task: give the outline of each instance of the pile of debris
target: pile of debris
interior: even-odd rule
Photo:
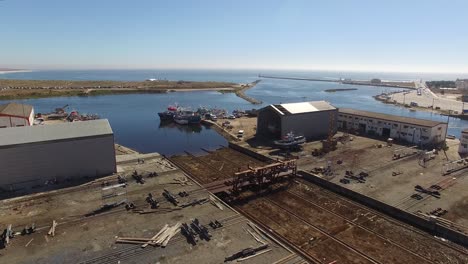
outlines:
[[[201,224],[197,218],[196,218],[192,220],[190,224],[184,223],[182,224],[181,229],[182,234],[186,237],[188,243],[195,245],[197,244],[198,240],[197,236],[202,240],[210,241],[212,236],[204,225]],[[213,227],[213,228],[217,228],[222,227],[222,224],[215,220],[215,223],[210,222],[210,226],[212,223],[217,227]],[[219,224],[215,224],[216,222]]]
[[[340,179],[340,182],[344,184],[348,184],[353,180],[357,181],[359,183],[364,183],[366,182],[366,178],[370,175],[366,172],[363,172],[363,171],[356,175],[352,172],[354,171],[346,171],[345,174],[344,178]]]
[[[24,227],[21,231],[14,231],[11,224],[7,226],[7,228],[1,233],[0,238],[0,249],[6,248],[11,242],[11,239],[15,238],[17,236],[23,236],[30,235],[36,232],[36,227],[35,223],[32,223],[29,227],[29,225]],[[53,220],[52,225],[50,229],[47,234],[47,235],[51,236],[55,236],[55,230],[58,224],[55,220]],[[33,241],[33,237],[25,246],[26,247]]]
[[[332,176],[333,174],[333,173],[330,166],[325,167],[327,168],[321,167],[314,167],[310,172],[317,175],[328,176]]]
[[[266,239],[262,237],[260,233],[258,228],[249,222],[248,225],[252,228],[253,232],[248,229],[244,228],[245,231],[247,232],[261,245],[257,247],[249,247],[241,250],[225,258],[224,262],[227,262],[237,260],[237,262],[240,262],[257,256],[268,252],[272,250],[273,249],[268,249],[269,245],[265,242]],[[261,237],[265,239],[263,241],[260,237]]]
[[[429,215],[433,215],[439,217],[443,216],[444,215],[448,212],[447,210],[440,208],[438,208],[428,213]]]
[[[414,187],[415,191],[423,193],[428,194],[436,198],[440,198],[441,195],[439,191],[441,189],[440,186],[436,185],[432,185],[431,187],[427,188],[425,188],[419,185],[417,185]]]

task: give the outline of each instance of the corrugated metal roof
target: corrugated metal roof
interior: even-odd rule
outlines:
[[[42,142],[78,138],[106,135],[112,135],[113,132],[107,119],[99,119],[101,120],[96,120],[73,122],[58,124],[32,126],[18,127],[0,128],[0,146],[4,146]]]
[[[385,120],[409,124],[417,125],[427,127],[433,127],[440,124],[446,124],[445,122],[433,121],[429,120],[406,117],[387,114],[366,111],[347,108],[340,108],[339,111],[340,114],[348,114],[360,116]]]
[[[33,106],[24,104],[11,103],[7,103],[9,104],[0,105],[0,115],[4,114],[5,115],[21,116],[24,117],[28,118],[33,110]]]
[[[274,109],[282,115],[286,115],[306,113],[321,111],[323,111],[332,110],[337,109],[329,103],[325,101],[313,101],[309,102],[289,103],[288,103],[276,105],[271,105]]]

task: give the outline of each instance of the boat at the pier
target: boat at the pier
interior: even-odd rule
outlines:
[[[171,111],[167,111],[163,112],[159,112],[158,114],[162,122],[163,121],[171,121],[173,120],[176,113],[177,112]]]
[[[201,116],[198,114],[192,111],[178,111],[174,116],[174,118],[173,118],[176,123],[181,125],[192,124],[190,125],[196,124],[200,124],[201,122]]]
[[[279,147],[282,148],[293,148],[303,144],[307,141],[306,140],[304,136],[298,136],[293,134],[293,132],[290,132],[280,140],[278,140],[274,141],[274,144]]]

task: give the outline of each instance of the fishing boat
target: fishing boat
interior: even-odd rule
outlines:
[[[306,140],[304,136],[297,136],[292,133],[294,132],[290,132],[280,140],[278,140],[274,141],[274,144],[280,148],[293,148],[303,144],[307,141]]]
[[[161,121],[170,121],[174,120],[174,116],[176,115],[178,111],[181,111],[181,108],[176,104],[174,105],[172,105],[168,106],[167,110],[163,112],[159,112],[158,114],[160,118]]]
[[[180,125],[187,125],[189,122],[188,117],[183,115],[175,115],[173,120],[175,120],[173,121]]]
[[[163,121],[171,121],[173,120],[176,113],[177,112],[170,111],[167,111],[163,112],[159,112],[158,114],[162,122]]]
[[[195,113],[192,111],[178,111],[174,116],[174,121],[178,124],[183,125],[192,124],[190,125],[196,124],[200,124],[201,120],[201,116],[199,114]]]

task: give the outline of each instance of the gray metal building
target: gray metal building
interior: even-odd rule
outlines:
[[[338,110],[328,102],[324,101],[314,101],[310,102],[291,103],[270,105],[259,110],[257,124],[257,135],[261,135],[278,138],[283,137],[288,133],[292,132],[297,135],[304,135],[308,140],[315,139],[322,139],[327,137],[330,131],[334,134],[337,129],[336,121],[337,121]]]
[[[87,177],[92,178],[109,175],[116,172],[116,163],[113,132],[107,119],[26,127],[16,127],[0,129],[0,190],[14,190],[44,185],[46,181],[55,179],[59,181]]]

